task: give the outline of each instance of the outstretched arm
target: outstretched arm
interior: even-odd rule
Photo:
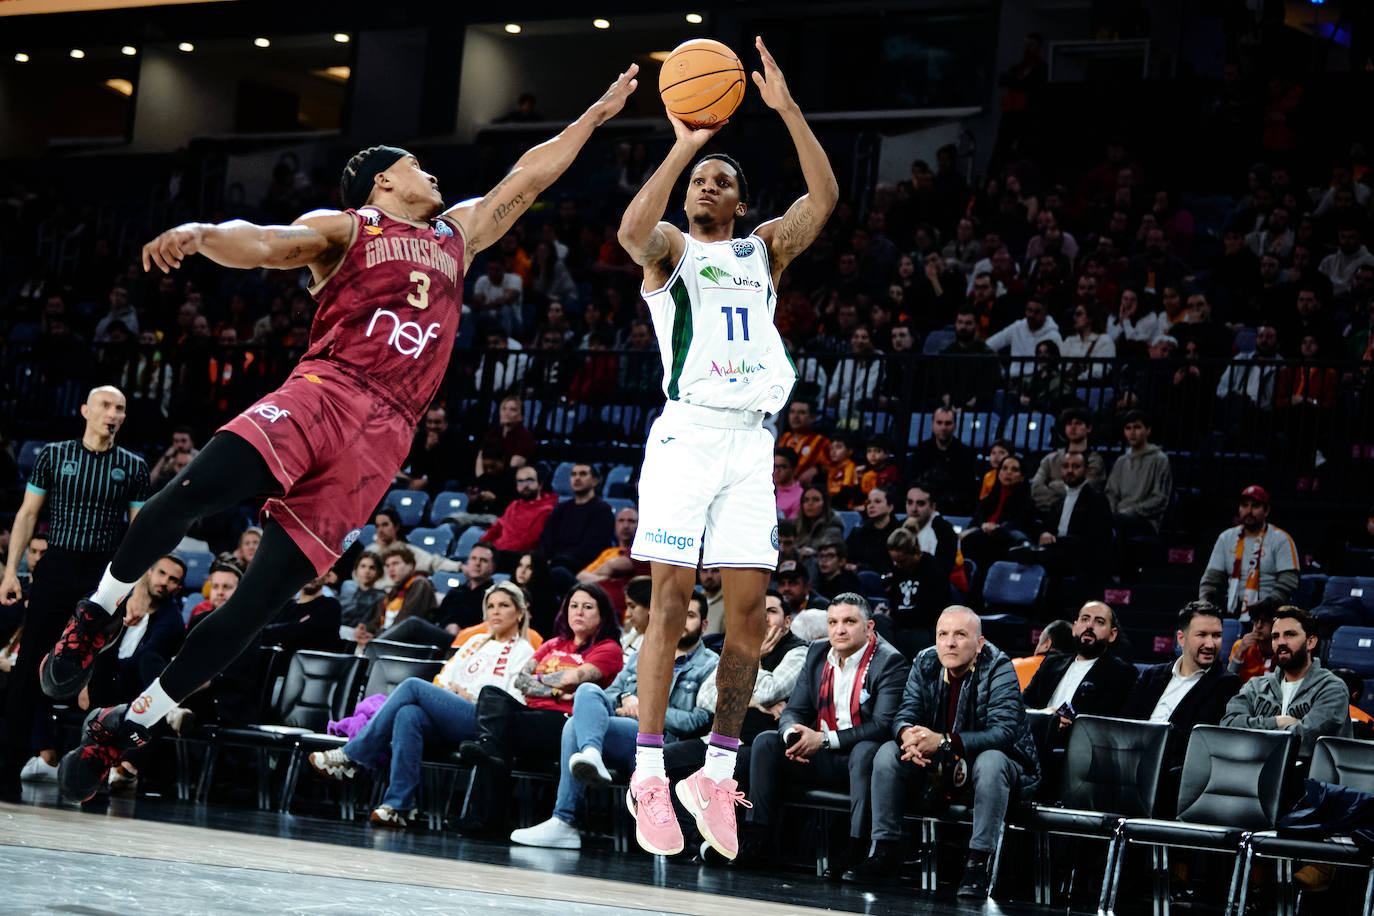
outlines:
[[[625,211],[618,233],[618,241],[635,262],[645,268],[646,288],[659,288],[667,279],[685,247],[681,231],[670,223],[662,221],[674,184],[700,150],[726,122],[694,130],[669,112],[668,117],[676,135],[676,141],[665,160],[641,188]]]
[[[469,265],[476,254],[497,241],[532,204],[537,196],[566,171],[593,131],[620,111],[637,85],[638,64],[632,64],[588,110],[555,137],[530,149],[520,157],[507,175],[482,199],[458,204],[443,214],[462,229],[465,240],[465,267]]]
[[[838,198],[838,185],[827,156],[792,97],[779,68],[760,37],[756,37],[756,46],[762,58],[763,75],[756,71],[751,75],[765,103],[780,114],[795,144],[808,192],[792,204],[783,216],[760,225],[754,232],[768,244],[771,264],[775,283],[785,267],[814,241],[833,210]]]
[[[166,231],[143,247],[142,260],[145,272],[157,267],[165,273],[180,267],[187,256],[198,253],[223,266],[244,269],[263,267],[286,269],[310,266],[317,278],[327,272],[342,255],[352,236],[354,219],[346,214],[331,210],[317,210],[302,216],[289,226],[261,226],[241,220],[234,220],[218,224],[188,223]]]

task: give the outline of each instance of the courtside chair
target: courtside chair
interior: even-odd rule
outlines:
[[[1251,871],[1255,857],[1277,859],[1278,913],[1282,916],[1291,916],[1299,911],[1302,899],[1294,896],[1293,859],[1364,869],[1366,881],[1361,914],[1369,916],[1374,912],[1374,853],[1355,844],[1349,837],[1341,836],[1319,839],[1278,835],[1273,830],[1251,834],[1243,844],[1243,863],[1237,912],[1244,915],[1247,906]],[[1374,743],[1347,738],[1325,736],[1317,740],[1308,778],[1374,794]]]
[[[983,587],[984,614],[1011,612],[1026,617],[1035,618],[1034,612],[1043,603],[1046,587],[1046,573],[1043,567],[1015,563],[1008,561],[997,561],[989,568]]]
[[[1281,813],[1280,798],[1297,744],[1296,736],[1288,732],[1239,729],[1200,725],[1192,730],[1181,775],[1176,819],[1132,818],[1119,821],[1108,857],[1112,867],[1103,886],[1099,909],[1114,915],[1124,861],[1132,844],[1150,846],[1153,854],[1153,914],[1167,916],[1170,911],[1170,850],[1184,849],[1231,854],[1234,862],[1227,902],[1234,901],[1242,867],[1241,844],[1254,831],[1273,829]]]

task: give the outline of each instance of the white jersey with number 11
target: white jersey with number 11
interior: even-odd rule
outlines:
[[[757,236],[706,243],[684,234],[685,250],[663,288],[643,293],[655,327],[664,368],[663,390],[668,399],[699,406],[774,414],[786,404],[798,375],[774,324],[776,301],[765,243]]]

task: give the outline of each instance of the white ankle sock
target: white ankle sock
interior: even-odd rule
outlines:
[[[644,776],[655,776],[667,779],[664,762],[664,752],[662,746],[656,746],[638,745],[635,751],[635,773]]]
[[[119,581],[113,575],[108,564],[97,589],[90,600],[102,606],[108,613],[113,614],[119,600],[123,599],[132,589],[135,583]]]
[[[176,702],[163,690],[159,679],[155,679],[130,705],[127,719],[146,728],[150,728],[159,722],[176,706]]]
[[[728,749],[713,745],[708,745],[704,768],[705,777],[717,782],[727,779],[733,778],[734,774],[737,755],[737,751]]]

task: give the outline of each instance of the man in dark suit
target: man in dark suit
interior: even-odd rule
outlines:
[[[1065,709],[1066,714],[1061,714],[1058,731],[1061,739],[1066,739],[1074,715],[1082,714],[1114,716],[1118,714],[1137,677],[1135,667],[1110,651],[1119,634],[1116,616],[1111,606],[1099,601],[1090,601],[1083,606],[1072,628],[1077,651],[1073,654],[1052,655],[1046,658],[1024,691],[1023,698],[1027,709],[1054,711]]]
[[[758,734],[750,749],[750,784],[753,807],[749,815],[750,844],[756,856],[772,848],[783,786],[820,787],[849,791],[851,809],[849,862],[858,862],[867,852],[869,794],[874,754],[889,735],[910,665],[894,647],[875,634],[868,601],[853,592],[835,596],[827,611],[829,639],[813,643],[776,730]],[[837,876],[845,870],[838,864],[830,870]]]
[[[1140,675],[1120,712],[1121,717],[1169,723],[1170,731],[1166,747],[1164,774],[1156,802],[1156,811],[1172,812],[1176,806],[1179,770],[1182,766],[1189,737],[1195,724],[1220,724],[1229,700],[1237,694],[1241,686],[1238,676],[1230,672],[1222,655],[1223,623],[1220,610],[1207,601],[1197,600],[1186,604],[1179,613],[1177,635],[1181,653],[1176,662],[1151,665]]]
[[[1074,575],[1084,579],[1105,579],[1110,561],[1113,532],[1110,506],[1105,496],[1086,481],[1087,467],[1085,456],[1078,452],[1067,452],[1061,460],[1061,469],[1065,492],[1055,500],[1046,518],[1047,529],[1039,536],[1040,556],[1037,561],[1053,572],[1062,575]]]

